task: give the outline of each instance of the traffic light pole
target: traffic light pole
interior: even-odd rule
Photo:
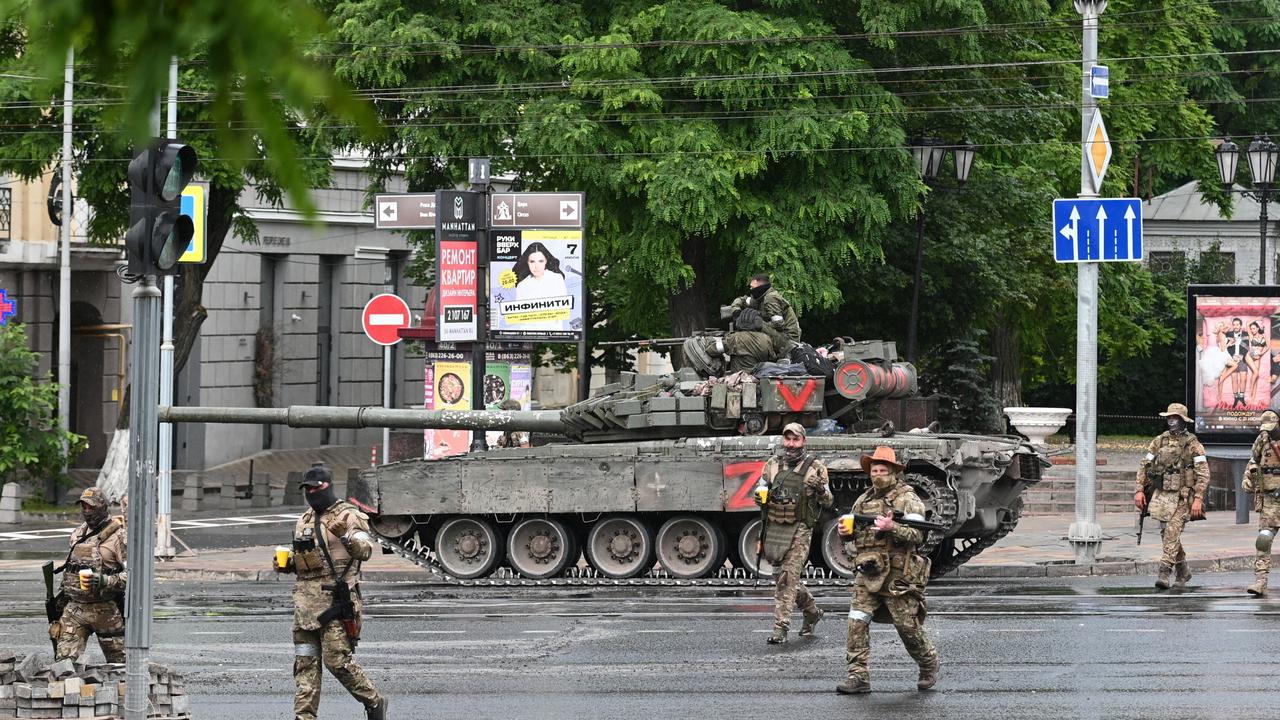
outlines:
[[[152,631],[155,524],[157,496],[156,489],[156,462],[158,435],[159,344],[161,312],[161,296],[154,275],[144,275],[133,292],[134,324],[131,376],[129,496],[130,500],[127,519],[127,560],[130,576],[126,588],[126,691],[124,710],[126,720],[146,720],[149,704],[149,650]]]

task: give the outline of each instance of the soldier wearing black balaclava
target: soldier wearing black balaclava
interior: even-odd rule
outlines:
[[[796,314],[790,303],[772,287],[768,274],[757,274],[750,279],[748,293],[734,300],[730,307],[736,320],[737,313],[744,308],[753,308],[759,312],[766,328],[777,332],[792,342],[801,342],[801,328]]]
[[[318,464],[308,470],[301,482],[309,508],[298,521],[293,538],[293,549],[284,565],[274,564],[277,572],[295,572],[293,639],[294,643],[295,720],[316,720],[319,706],[322,664],[364,706],[368,720],[386,720],[387,699],[379,694],[353,656],[362,623],[363,600],[360,594],[359,577],[361,563],[371,556],[374,542],[369,532],[368,516],[352,504],[338,499],[328,470]],[[335,608],[335,589],[339,583],[345,584],[353,604],[346,616],[325,617],[326,613]]]
[[[1170,586],[1170,576],[1176,567],[1176,581],[1184,586],[1191,576],[1180,537],[1187,521],[1204,519],[1203,499],[1209,483],[1209,472],[1206,453],[1202,445],[1189,428],[1192,421],[1185,405],[1173,402],[1160,416],[1165,418],[1168,430],[1152,440],[1145,458],[1140,461],[1136,476],[1135,505],[1139,511],[1145,510],[1164,525],[1162,532],[1162,553],[1155,587],[1167,590]]]
[[[54,602],[65,603],[59,621],[51,623],[49,631],[57,646],[56,659],[78,659],[84,653],[89,635],[96,635],[107,663],[125,663],[123,598],[127,582],[125,534],[121,520],[109,517],[109,503],[98,488],[88,488],[82,492],[78,501],[84,522],[72,533],[67,559],[59,571],[63,573],[62,588]]]

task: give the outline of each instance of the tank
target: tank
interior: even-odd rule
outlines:
[[[608,582],[671,580],[746,579],[768,576],[773,569],[756,554],[762,518],[750,494],[767,459],[781,450],[781,425],[795,420],[810,428],[807,449],[826,464],[836,501],[816,526],[808,578],[841,581],[854,575],[855,546],[837,533],[835,520],[870,485],[859,459],[879,445],[890,445],[906,465],[906,477],[929,509],[927,519],[947,525],[947,530],[931,532],[921,550],[931,556],[933,576],[948,574],[1014,529],[1020,517],[1024,491],[1039,480],[1048,463],[1043,453],[1016,436],[985,436],[934,432],[924,427],[900,433],[887,424],[870,433],[840,432],[841,420],[854,427],[877,398],[910,396],[917,391],[914,367],[896,361],[892,342],[846,343],[842,359],[823,374],[756,378],[742,382],[705,377],[688,368],[664,377],[624,373],[620,382],[601,388],[591,397],[561,411],[562,441],[534,447],[497,449],[448,458],[407,460],[360,472],[349,479],[349,495],[371,513],[373,527],[385,547],[447,578],[468,581],[495,577],[554,582],[556,578],[599,578]],[[504,428],[520,429],[520,412]]]

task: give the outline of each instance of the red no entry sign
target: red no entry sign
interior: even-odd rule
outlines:
[[[365,306],[362,315],[362,324],[365,333],[374,343],[385,346],[397,344],[401,340],[397,331],[410,325],[410,310],[406,302],[396,294],[384,293],[372,297]]]

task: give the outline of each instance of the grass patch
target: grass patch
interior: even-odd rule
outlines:
[[[73,504],[65,506],[52,503],[46,501],[41,498],[28,498],[23,500],[22,505],[22,511],[30,513],[34,513],[64,515],[70,516],[79,514],[80,510],[78,504]]]

